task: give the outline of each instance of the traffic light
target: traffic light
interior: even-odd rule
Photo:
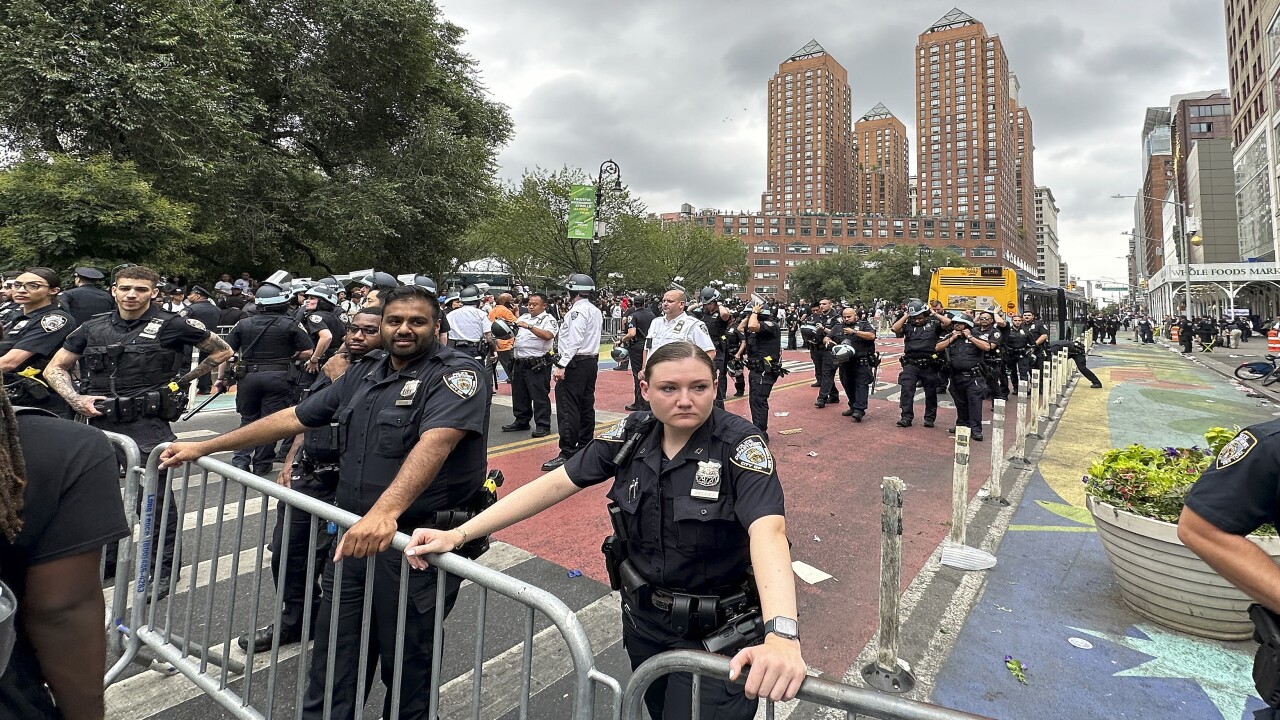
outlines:
[[[1075,282],[1069,282],[1067,288],[1069,291],[1073,291],[1077,288]]]

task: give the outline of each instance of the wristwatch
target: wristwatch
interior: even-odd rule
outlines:
[[[764,634],[773,633],[784,639],[795,640],[799,640],[798,629],[798,624],[795,619],[783,616],[777,616],[767,621],[764,625]]]

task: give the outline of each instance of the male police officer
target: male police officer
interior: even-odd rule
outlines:
[[[913,298],[908,303],[905,311],[892,325],[893,332],[904,339],[904,350],[898,382],[900,386],[900,419],[896,423],[898,427],[910,427],[914,418],[914,398],[917,387],[922,385],[925,392],[925,402],[924,427],[933,427],[936,419],[937,407],[937,393],[940,382],[938,371],[940,364],[937,353],[942,349],[943,330],[950,327],[951,319],[944,315],[932,311],[923,301]]]
[[[1046,355],[1050,334],[1047,326],[1039,320],[1037,314],[1029,309],[1023,312],[1023,325],[1027,330],[1028,337],[1030,341],[1030,347],[1033,353],[1031,359],[1035,366],[1039,366],[1047,356]]]
[[[528,431],[533,420],[533,438],[549,435],[551,415],[550,401],[551,355],[555,337],[559,329],[558,322],[547,311],[547,296],[542,293],[531,293],[528,298],[528,312],[520,316],[515,322],[511,381],[514,422],[501,428],[503,432]]]
[[[413,571],[406,579],[409,602],[403,617],[397,614],[403,555],[389,548],[396,532],[423,526],[438,526],[437,513],[459,511],[483,488],[486,471],[485,417],[488,409],[488,378],[482,366],[468,355],[437,343],[439,301],[422,287],[411,285],[388,290],[383,297],[382,339],[389,356],[366,363],[300,403],[249,426],[200,443],[174,443],[165,450],[162,463],[169,468],[217,452],[267,443],[339,421],[344,441],[336,497],[338,507],[363,516],[336,543],[333,559],[374,557],[368,657],[360,654],[366,562],[343,562],[337,635],[329,635],[329,622],[318,622],[302,718],[319,718],[331,702],[333,718],[350,718],[367,697],[367,688],[357,688],[358,666],[379,657],[383,682],[389,688],[382,713],[389,718],[394,673],[401,671],[400,717],[405,720],[426,719],[431,674],[437,571]],[[334,595],[335,564],[326,563],[317,617],[329,619]],[[450,574],[445,585],[445,616],[453,607],[462,579]],[[397,622],[403,622],[403,660],[396,665]],[[334,646],[333,686],[325,687],[331,642]]]
[[[838,345],[843,344],[841,315],[833,306],[831,300],[824,298],[819,304],[819,311],[811,320],[815,333],[813,342],[822,350],[815,355],[815,371],[819,385],[818,396],[815,402],[815,408],[824,408],[828,402],[836,404],[839,400],[839,394],[835,387],[835,376],[837,372],[837,363],[831,352]]]
[[[258,288],[256,297],[261,313],[240,320],[227,336],[227,342],[237,355],[237,360],[230,368],[237,386],[236,405],[242,427],[290,406],[295,401],[296,361],[305,361],[312,357],[315,348],[311,336],[288,315],[289,300],[288,281],[279,286],[268,279]],[[273,444],[237,449],[232,459],[232,466],[262,475],[271,471],[276,454]],[[218,378],[219,390],[227,387],[226,366]]]
[[[222,312],[212,300],[208,290],[199,285],[193,285],[187,295],[188,306],[178,314],[197,321],[210,331],[217,332]],[[207,374],[202,376],[196,381],[198,394],[208,394],[211,390],[213,375]],[[208,356],[201,352],[197,362],[203,362]]]
[[[865,416],[874,379],[874,368],[880,360],[875,347],[876,333],[875,328],[867,319],[865,313],[861,314],[854,308],[843,308],[842,321],[838,331],[841,343],[852,346],[854,356],[839,365],[840,380],[848,399],[848,409],[842,412],[842,416],[851,416],[854,422],[860,423]]]
[[[112,288],[117,307],[113,312],[95,316],[72,332],[43,373],[51,388],[58,392],[76,412],[89,418],[93,426],[128,436],[136,442],[144,456],[160,444],[176,439],[169,423],[179,418],[185,405],[184,386],[192,380],[210,372],[233,354],[222,338],[188,320],[162,311],[153,301],[160,276],[153,269],[131,265],[118,271]],[[172,507],[163,522],[167,526],[165,547],[157,562],[162,592],[166,592],[174,561],[174,545],[177,534],[177,512]],[[198,367],[180,376],[186,349],[192,345],[209,355]],[[87,393],[80,394],[69,373],[83,356],[85,377],[81,378]],[[108,544],[106,552],[108,574],[114,573],[115,544]],[[156,522],[154,536],[158,539],[162,523]]]
[[[1009,324],[1002,318],[997,319],[998,309],[993,311],[980,311],[974,319],[977,326],[972,331],[973,336],[986,342],[991,347],[983,353],[980,370],[986,386],[985,397],[1004,400],[1008,398],[1009,390],[1004,372],[1003,340]]]
[[[985,361],[985,354],[992,349],[993,343],[978,337],[974,332],[975,320],[965,312],[953,318],[952,333],[940,343],[939,350],[945,352],[950,369],[950,391],[956,407],[956,425],[970,427],[972,440],[983,441],[982,424],[983,401],[986,394],[986,386],[980,367]],[[948,431],[954,434],[954,428]]]
[[[686,340],[692,342],[705,351],[715,362],[718,356],[715,345],[705,324],[685,313],[686,296],[684,290],[672,289],[665,293],[661,302],[663,311],[663,315],[654,319],[650,325],[648,338],[644,351],[644,358],[665,344],[679,340]],[[636,375],[642,375],[644,364],[642,359],[641,368]]]
[[[75,287],[63,291],[60,295],[59,300],[63,308],[75,318],[77,327],[94,315],[113,311],[115,304],[111,295],[99,285],[104,279],[104,275],[101,271],[91,267],[76,267],[74,273]]]
[[[646,296],[642,293],[637,293],[633,298],[633,303],[627,314],[626,334],[620,344],[628,349],[628,357],[633,383],[633,402],[624,408],[629,411],[649,410],[648,404],[642,396],[640,388],[640,370],[644,356],[644,350],[651,325],[656,316],[646,301]]]
[[[318,602],[313,603],[311,616],[304,618],[308,588],[316,589],[323,571],[329,544],[324,522],[317,522],[312,577],[306,575],[312,530],[310,514],[294,507],[285,523],[286,504],[277,504],[276,522],[270,547],[272,572],[276,585],[282,587],[284,593],[278,598],[281,608],[280,645],[291,644],[311,636],[317,617]],[[278,483],[328,503],[335,501],[341,449],[338,435],[344,430],[336,422],[306,431],[297,437],[277,479]],[[304,393],[304,399],[326,388],[352,366],[367,358],[375,361],[386,355],[380,351],[382,308],[362,308],[353,317],[345,335],[344,350],[326,363],[320,376]],[[271,624],[243,636],[237,641],[245,651],[252,640],[256,653],[270,650],[277,629]],[[280,565],[287,545],[287,566]],[[288,530],[287,544],[285,539],[286,526]]]
[[[762,431],[764,441],[768,442],[769,398],[774,384],[785,372],[782,366],[781,347],[781,329],[773,317],[772,311],[767,305],[757,303],[752,305],[750,315],[739,323],[739,329],[745,336],[745,363],[749,373],[749,405],[753,424]]]
[[[716,288],[709,286],[702,288],[699,294],[700,312],[696,315],[702,322],[713,344],[714,351],[713,358],[717,377],[715,406],[723,408],[727,382],[726,363],[731,355],[726,351],[727,339],[726,334],[733,321],[732,313],[720,303],[721,294]]]
[[[1005,332],[1003,340],[1004,372],[1006,376],[1006,382],[1010,385],[1014,394],[1018,394],[1019,382],[1029,382],[1032,355],[1030,330],[1024,322],[1022,316],[1014,313],[1010,318],[1010,325]]]
[[[603,327],[603,315],[591,300],[596,290],[595,281],[588,275],[577,273],[568,277],[565,288],[573,301],[560,329],[558,354],[552,374],[555,387],[559,432],[559,453],[541,466],[543,471],[554,470],[593,440],[595,421],[595,388],[598,372],[599,345]]]

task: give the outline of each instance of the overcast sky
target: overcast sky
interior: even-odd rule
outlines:
[[[881,101],[911,130],[916,123],[913,54],[918,35],[950,10],[953,4],[919,1],[729,0],[612,2],[438,0],[447,18],[469,30],[463,48],[476,59],[483,80],[495,99],[510,107],[516,135],[500,156],[502,177],[516,180],[526,168],[578,166],[594,174],[602,161],[611,157],[621,166],[624,183],[654,212],[675,211],[685,201],[699,208],[759,211],[765,176],[766,88],[779,63],[814,38],[849,71],[854,120]],[[1136,194],[1141,181],[1139,136],[1146,106],[1167,105],[1170,95],[1228,87],[1223,3],[1212,0],[1077,0],[1067,3],[972,0],[958,6],[1001,38],[1034,123],[1035,183],[1051,187],[1060,208],[1060,250],[1075,277],[1123,279],[1133,200],[1111,200],[1112,193]],[[911,168],[917,162],[912,135]]]

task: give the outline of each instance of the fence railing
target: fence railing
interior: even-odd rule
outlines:
[[[990,720],[983,717],[910,700],[897,696],[808,676],[802,684],[796,698],[801,702],[835,709],[881,720]],[[690,650],[678,650],[663,653],[649,659],[638,667],[627,684],[623,696],[623,720],[644,720],[644,694],[655,679],[674,673],[693,673],[692,718],[699,718],[699,703],[700,677],[728,678],[730,659],[712,653]],[[765,718],[770,720],[774,717],[775,703],[765,700]],[[742,683],[750,673],[744,673],[737,681]]]
[[[107,674],[107,685],[144,652],[170,665],[235,718],[281,717],[280,698],[292,682],[292,713],[322,697],[325,718],[332,710],[335,683],[354,683],[354,718],[363,717],[370,662],[353,662],[355,678],[336,675],[338,650],[364,659],[378,641],[377,623],[395,622],[394,648],[380,647],[384,657],[395,656],[381,671],[386,689],[385,718],[399,718],[402,703],[423,702],[423,693],[409,691],[425,681],[428,716],[436,717],[441,695],[446,610],[464,579],[479,589],[478,601],[462,613],[475,613],[474,664],[470,671],[471,718],[483,713],[484,647],[490,596],[495,593],[523,606],[523,655],[516,677],[504,676],[502,682],[522,685],[519,717],[528,718],[536,618],[540,614],[556,629],[571,662],[572,719],[594,718],[597,684],[612,690],[612,717],[621,712],[621,684],[597,670],[587,633],[575,613],[551,593],[454,553],[431,557],[432,570],[412,570],[402,554],[410,537],[397,532],[389,552],[363,559],[345,558],[325,569],[324,588],[317,597],[315,581],[306,582],[302,618],[310,617],[314,606],[329,611],[316,617],[316,634],[330,639],[325,656],[310,658],[307,642],[283,652],[277,632],[269,650],[255,651],[253,629],[272,621],[280,629],[284,571],[275,583],[266,578],[267,512],[278,506],[280,568],[305,561],[307,579],[318,576],[318,562],[329,563],[333,551],[320,537],[336,542],[360,517],[317,499],[207,457],[173,472],[172,491],[162,492],[158,459],[164,444],[153,452],[140,479],[143,503],[132,575],[132,604],[127,622],[116,623],[123,645],[121,657]],[[167,598],[147,579],[153,522],[171,511],[182,517]],[[419,578],[435,573],[430,671],[405,660],[406,611],[422,614],[426,586]],[[309,514],[306,559],[288,558],[289,535],[295,513]],[[359,632],[339,632],[340,613],[345,613],[343,627],[351,627],[352,607],[359,608]],[[245,632],[250,638],[242,654],[234,639]],[[292,678],[283,676],[286,659],[295,657]],[[306,688],[323,676],[324,686],[309,694]],[[448,659],[463,656],[455,646]],[[157,547],[165,543],[163,525]],[[408,592],[412,573],[415,594]],[[394,618],[384,611],[394,604]]]

